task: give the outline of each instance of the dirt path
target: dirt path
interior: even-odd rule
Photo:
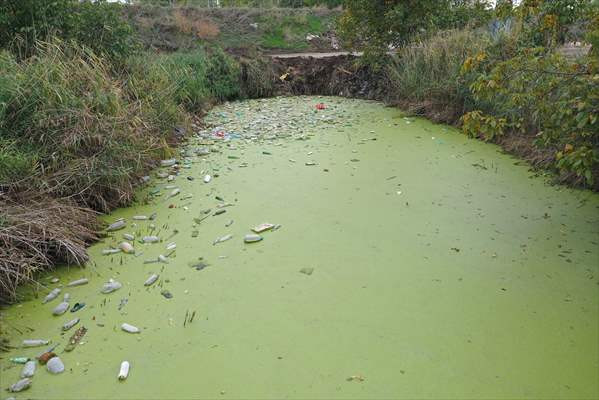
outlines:
[[[280,59],[301,57],[299,58],[329,58],[334,57],[351,55],[356,56],[362,56],[363,52],[353,52],[339,51],[337,52],[313,52],[299,53],[277,54],[271,54],[270,57]]]

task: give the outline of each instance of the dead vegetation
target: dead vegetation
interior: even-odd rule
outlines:
[[[92,210],[78,206],[72,200],[32,197],[28,194],[23,194],[17,199],[0,198],[0,299],[7,301],[17,301],[17,287],[23,283],[32,282],[37,272],[50,268],[54,265],[63,263],[77,265],[82,265],[87,259],[86,246],[98,238],[97,233],[99,227],[96,213]]]
[[[208,40],[216,39],[220,32],[219,26],[209,19],[203,18],[198,19],[194,16],[190,15],[189,9],[180,8],[173,11],[174,24],[181,33],[195,36],[201,39]]]

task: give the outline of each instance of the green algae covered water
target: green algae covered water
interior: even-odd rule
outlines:
[[[61,375],[51,375],[39,364],[30,389],[13,395],[18,399],[388,398],[599,398],[599,195],[547,185],[545,179],[533,176],[526,166],[491,145],[468,139],[452,128],[404,117],[399,111],[373,102],[321,97],[297,97],[232,103],[215,108],[205,119],[212,127],[193,137],[177,159],[181,167],[174,181],[159,177],[177,172],[169,166],[153,173],[149,185],[140,191],[138,204],[106,216],[107,223],[123,217],[128,225],[90,249],[91,261],[83,268],[62,268],[40,280],[45,285],[38,297],[2,310],[2,326],[14,346],[26,339],[50,339],[49,346],[15,349],[0,356],[1,388],[17,382],[22,366],[8,360],[15,356],[35,357],[52,345],[67,369]],[[118,247],[124,233],[135,234],[135,254],[102,255],[102,250]],[[57,317],[51,314],[65,292],[71,295],[70,304],[86,302],[84,309]],[[63,289],[59,299],[41,305],[49,290],[80,278],[90,279],[87,285]],[[261,242],[246,245],[242,238],[258,225],[266,222],[281,226],[261,234]],[[63,352],[69,338],[82,325],[89,330],[72,352]],[[103,284],[112,278],[124,286],[109,295],[100,293]],[[131,363],[129,378],[120,382],[116,377],[123,359]],[[64,334],[61,326],[77,316],[82,322]],[[137,326],[142,332],[134,335],[121,330],[122,322]],[[141,244],[140,237],[158,235],[159,243]],[[155,284],[145,288],[144,281],[153,273],[161,275]],[[133,216],[155,214],[154,220],[133,220]],[[215,245],[216,238],[233,237]]]

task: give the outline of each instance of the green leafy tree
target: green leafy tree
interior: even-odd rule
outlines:
[[[346,0],[345,5],[345,10],[339,22],[339,28],[342,39],[352,48],[363,47],[366,58],[372,61],[386,52],[389,46],[397,46],[405,42],[415,34],[430,26],[434,9],[439,3],[435,0]]]
[[[570,25],[588,25],[587,36],[592,40],[598,29],[592,24],[599,19],[598,9],[589,1],[549,0],[525,0],[513,9],[509,16],[517,25],[514,35],[476,55],[467,59],[463,66],[463,72],[476,102],[476,109],[462,117],[464,131],[473,136],[479,136],[489,140],[498,140],[500,136],[510,135],[534,137],[535,148],[543,153],[539,165],[556,167],[564,180],[599,188],[599,58],[596,53],[570,60],[554,50],[563,40]]]
[[[339,21],[339,30],[341,37],[349,48],[364,48],[366,60],[373,61],[377,59],[391,47],[398,47],[413,39],[415,35],[429,34],[444,29],[461,28],[469,24],[480,25],[489,20],[491,16],[490,8],[486,0],[346,0],[344,4],[344,12]]]
[[[53,0],[49,1],[37,0],[2,0],[0,3],[0,47],[4,48],[18,46],[28,52],[34,47],[37,40],[45,40],[49,35],[54,34],[61,35],[68,30],[70,16],[70,12],[73,2],[72,0]],[[16,43],[17,39],[21,43]]]
[[[31,55],[36,48],[36,41],[47,41],[53,36],[65,40],[73,40],[84,46],[92,49],[98,54],[104,54],[113,59],[124,58],[136,49],[136,41],[131,27],[121,16],[121,5],[117,3],[109,3],[104,0],[91,1],[67,0],[1,0],[0,5],[0,48],[8,48],[19,54],[23,58]]]

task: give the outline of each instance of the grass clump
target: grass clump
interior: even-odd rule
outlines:
[[[170,79],[175,90],[174,95],[176,102],[182,105],[190,112],[195,112],[207,109],[210,104],[234,99],[240,96],[239,75],[239,65],[220,49],[198,49],[190,52],[175,53],[168,55],[162,56],[157,62]]]
[[[162,128],[180,119],[181,115],[173,99],[173,89],[167,81],[151,80],[152,76],[143,79],[145,94],[141,98],[138,86],[143,80],[133,78],[124,83],[112,75],[109,64],[89,51],[55,42],[40,45],[35,56],[1,72],[13,83],[0,89],[4,105],[0,128],[2,141],[9,143],[19,157],[3,156],[2,161],[18,166],[16,175],[29,171],[27,180],[3,182],[15,191],[34,188],[39,192],[58,197],[74,195],[81,204],[104,211],[129,201],[132,195],[132,181],[147,169],[152,161],[167,150],[166,139],[170,132]],[[170,98],[170,104],[162,104]]]

